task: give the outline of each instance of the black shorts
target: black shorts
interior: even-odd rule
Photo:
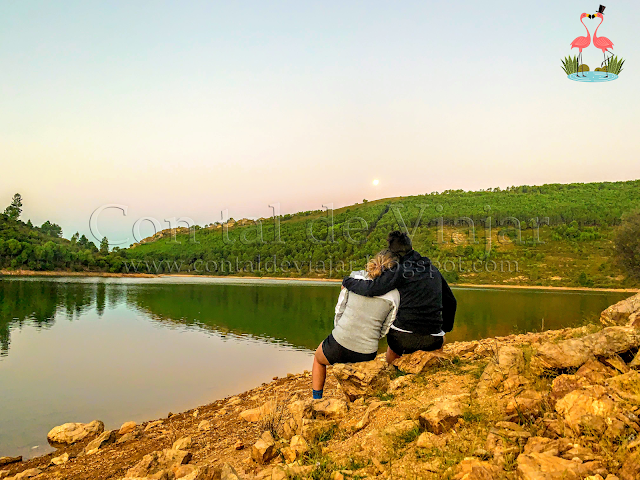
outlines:
[[[338,363],[356,363],[374,360],[377,355],[377,351],[370,354],[362,354],[348,349],[339,344],[335,339],[331,333],[321,344],[322,350],[326,358],[331,365]]]
[[[392,329],[390,329],[387,335],[387,342],[390,349],[398,355],[410,354],[416,351],[431,351],[440,349],[443,345],[444,337],[440,336],[435,336],[428,334],[419,334],[402,332]]]

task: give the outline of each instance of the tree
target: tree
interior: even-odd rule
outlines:
[[[109,243],[107,238],[106,236],[101,239],[99,250],[102,255],[107,255],[109,252]]]
[[[40,228],[41,232],[47,235],[53,236],[56,237],[61,237],[62,235],[62,228],[58,225],[49,221],[46,221]]]
[[[634,278],[640,279],[640,209],[622,218],[622,224],[619,228],[616,236],[615,243],[618,257],[620,261]]]
[[[4,214],[11,220],[18,220],[22,212],[22,199],[20,194],[16,193],[13,197],[11,204],[5,209]]]

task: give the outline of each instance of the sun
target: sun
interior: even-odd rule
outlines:
[[[379,180],[378,179],[374,179],[372,183],[373,183],[374,186],[377,186],[379,184]]]

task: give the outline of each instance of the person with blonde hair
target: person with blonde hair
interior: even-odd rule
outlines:
[[[377,354],[379,340],[385,336],[395,319],[400,299],[398,291],[392,290],[380,296],[366,297],[351,292],[342,288],[335,310],[334,329],[318,347],[313,360],[312,379],[313,399],[322,398],[326,375],[326,366],[336,363],[353,363],[374,360]],[[398,258],[388,250],[379,253],[368,262],[364,271],[351,272],[351,277],[363,280],[372,281],[394,266]]]

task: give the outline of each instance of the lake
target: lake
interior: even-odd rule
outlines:
[[[138,422],[166,416],[169,411],[179,412],[258,386],[274,377],[311,368],[312,352],[332,329],[334,308],[340,288],[336,283],[178,277],[147,278],[83,278],[1,277],[0,282],[0,456],[22,455],[26,458],[51,452],[45,436],[52,427],[68,422],[104,421],[107,428],[116,428],[129,419]],[[447,341],[478,339],[536,330],[551,329],[572,326],[597,318],[604,308],[632,294],[627,293],[509,289],[454,288],[459,305],[454,331],[447,335]]]

